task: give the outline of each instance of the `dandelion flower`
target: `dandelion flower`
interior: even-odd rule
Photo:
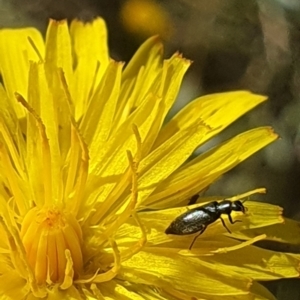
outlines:
[[[36,29],[0,30],[0,67],[3,83],[0,87],[0,228],[2,236],[0,243],[0,294],[6,299],[216,299],[273,299],[272,295],[256,281],[298,276],[299,256],[256,248],[253,243],[262,239],[286,241],[283,234],[294,226],[287,225],[286,230],[274,232],[273,227],[283,222],[280,207],[248,201],[247,214],[238,217],[243,221],[231,226],[232,235],[228,234],[218,220],[196,241],[191,251],[187,250],[192,236],[181,237],[166,235],[164,231],[173,219],[186,210],[187,200],[211,184],[225,172],[277,138],[270,127],[257,128],[243,133],[187,162],[193,151],[249,110],[264,101],[265,97],[243,91],[205,96],[194,100],[164,126],[164,120],[177,95],[181,82],[190,62],[177,54],[166,60],[162,60],[162,47],[157,37],[151,38],[144,43],[124,69],[124,64],[110,60],[106,42],[107,36],[104,20],[97,19],[87,25],[75,20],[68,28],[67,22],[50,21],[45,40]],[[231,199],[240,199],[265,190],[259,189]]]

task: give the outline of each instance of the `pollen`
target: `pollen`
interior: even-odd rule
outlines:
[[[60,284],[72,281],[77,278],[82,268],[82,253],[81,249],[82,241],[82,234],[81,229],[76,219],[71,213],[65,212],[57,208],[45,208],[40,209],[36,207],[28,211],[22,222],[21,233],[21,237],[25,250],[28,263],[31,268],[36,280],[38,284]]]

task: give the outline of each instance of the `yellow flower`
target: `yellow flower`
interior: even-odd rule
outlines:
[[[124,29],[138,37],[143,38],[148,37],[152,35],[158,34],[164,38],[170,38],[172,34],[173,25],[172,24],[172,20],[163,5],[162,5],[156,1],[150,0],[128,0],[123,2],[120,11],[120,18],[122,22]]]
[[[47,297],[51,299],[210,299],[273,299],[271,294],[256,281],[298,276],[299,255],[269,251],[253,246],[254,242],[264,239],[298,243],[287,232],[296,232],[298,224],[288,221],[284,230],[280,207],[246,201],[247,211],[245,215],[236,212],[232,214],[234,221],[237,216],[243,221],[230,226],[233,235],[228,234],[219,219],[198,238],[191,251],[187,250],[194,236],[174,236],[165,234],[165,230],[173,219],[186,210],[188,199],[211,184],[225,172],[277,138],[276,134],[268,127],[257,128],[241,134],[186,163],[193,151],[252,108],[264,101],[265,97],[242,91],[205,96],[194,100],[164,126],[164,120],[177,95],[182,78],[190,63],[177,54],[167,60],[162,60],[162,47],[156,36],[144,43],[127,66],[109,59],[106,41],[106,28],[103,20],[99,19],[88,25],[74,20],[69,29],[66,22],[50,21],[45,42],[36,29],[6,30],[0,31],[0,69],[4,85],[0,87],[0,228],[2,237],[0,241],[0,294],[3,299],[37,299]],[[265,189],[259,189],[233,198],[241,199]],[[207,202],[213,199],[201,199]]]

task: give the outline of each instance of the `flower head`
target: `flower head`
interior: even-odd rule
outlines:
[[[157,37],[151,38],[142,45],[128,65],[110,60],[106,43],[106,28],[102,18],[90,23],[72,22],[69,29],[66,22],[50,21],[45,42],[36,29],[6,30],[0,31],[0,68],[4,85],[0,87],[0,228],[2,235],[0,257],[0,292],[8,298],[17,299],[51,297],[55,299],[215,299],[221,295],[226,299],[251,299],[255,297],[271,299],[270,293],[255,281],[298,276],[299,256],[269,251],[251,245],[261,239],[283,239],[284,233],[271,229],[284,221],[279,207],[248,201],[246,214],[239,216],[242,222],[231,225],[232,235],[228,234],[218,218],[196,242],[190,252],[188,246],[193,236],[166,236],[165,231],[173,219],[185,211],[188,199],[206,188],[225,172],[277,138],[276,134],[268,127],[257,128],[243,133],[187,162],[193,151],[249,110],[264,101],[265,97],[242,91],[200,97],[189,104],[168,123],[163,125],[165,117],[175,100],[184,74],[191,62],[176,54],[167,60],[162,60],[162,47]],[[237,200],[265,190],[259,189],[230,199]],[[291,221],[287,228],[296,228]],[[235,218],[241,213],[235,212],[231,215]],[[206,203],[212,199],[201,199]]]

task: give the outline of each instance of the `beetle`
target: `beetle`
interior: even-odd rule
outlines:
[[[222,214],[226,214],[231,224],[233,224],[237,222],[241,222],[241,220],[237,220],[233,221],[231,215],[231,211],[239,211],[245,213],[246,209],[242,202],[238,200],[234,201],[226,200],[226,199],[220,202],[214,201],[198,207],[191,209],[184,213],[180,215],[174,220],[173,220],[169,226],[165,231],[166,234],[183,235],[187,235],[199,232],[199,233],[193,240],[188,250],[190,250],[198,237],[204,232],[208,225],[209,225],[220,219],[223,225],[229,233],[231,233],[221,216]]]

